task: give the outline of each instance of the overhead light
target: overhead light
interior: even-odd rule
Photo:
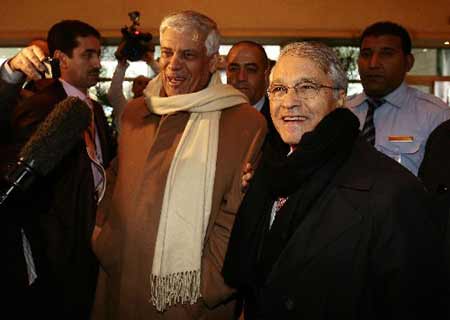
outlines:
[[[446,41],[445,40],[444,45],[450,45],[450,41]]]

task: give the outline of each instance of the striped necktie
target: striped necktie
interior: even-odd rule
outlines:
[[[105,191],[106,183],[106,174],[96,147],[96,134],[95,129],[94,112],[91,106],[91,119],[89,127],[84,131],[84,137],[86,148],[87,153],[91,161],[91,165],[93,173],[94,182],[94,186],[96,191],[97,201],[99,202],[103,197]]]
[[[369,99],[367,100],[368,106],[368,108],[366,117],[364,125],[362,130],[362,134],[366,141],[373,145],[375,144],[375,140],[376,134],[374,122],[374,114],[375,110],[379,107],[385,102],[383,99],[379,100],[375,100]]]
[[[96,137],[95,130],[95,124],[93,112],[91,110],[91,119],[90,123],[88,127],[84,132],[84,138],[87,152],[91,160],[95,160],[98,161],[97,158],[96,146],[95,141]]]

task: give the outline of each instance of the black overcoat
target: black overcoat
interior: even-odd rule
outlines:
[[[244,299],[245,319],[415,319],[425,310],[430,316],[435,310],[427,308],[435,297],[435,275],[437,255],[435,248],[437,240],[434,236],[434,228],[428,216],[427,194],[417,179],[400,165],[378,152],[361,139],[357,139],[350,156],[331,181],[289,239],[264,281],[257,276],[258,264],[273,202],[268,189],[270,183],[257,171],[241,206],[233,229],[223,271],[226,282],[237,289]],[[281,210],[291,210],[296,201],[303,201],[293,194]]]

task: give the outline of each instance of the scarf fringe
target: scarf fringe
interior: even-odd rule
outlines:
[[[173,305],[179,303],[186,303],[195,304],[200,297],[200,270],[196,270],[192,271],[188,271],[175,273],[165,276],[151,275],[151,301],[158,311],[163,312]]]

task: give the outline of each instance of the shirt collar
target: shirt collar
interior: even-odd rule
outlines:
[[[393,106],[400,108],[402,107],[405,100],[405,95],[407,90],[407,86],[405,82],[401,82],[403,83],[393,91],[384,97],[383,98],[384,100]]]
[[[265,100],[265,96],[263,95],[261,99],[255,104],[253,105],[258,111],[262,111],[261,110],[263,107]]]
[[[405,82],[401,82],[403,83],[393,91],[387,95],[382,98],[386,102],[395,107],[400,108],[403,106],[404,100],[405,95],[407,90],[407,86]],[[364,91],[362,93],[352,97],[348,102],[348,106],[351,108],[357,108],[364,104],[369,98]]]
[[[61,78],[59,78],[59,80],[61,83],[67,95],[73,97],[77,97],[86,102],[90,105],[90,100],[88,96],[77,88],[72,85],[66,81]]]

